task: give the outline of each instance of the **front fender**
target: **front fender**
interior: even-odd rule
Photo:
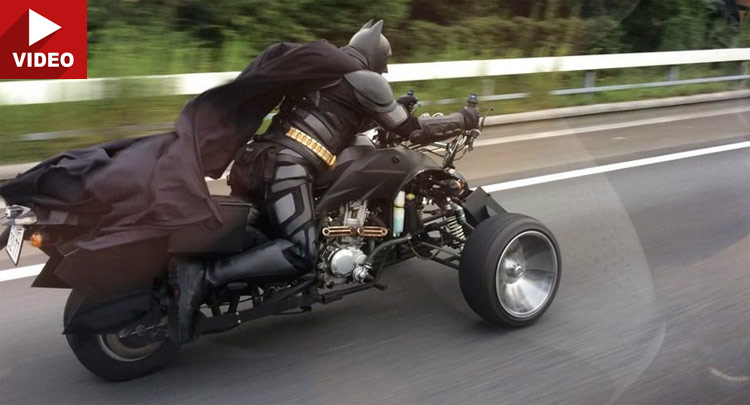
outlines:
[[[508,212],[486,192],[480,187],[479,187],[470,194],[464,201],[462,205],[465,211],[469,224],[475,227],[483,221],[493,216]]]

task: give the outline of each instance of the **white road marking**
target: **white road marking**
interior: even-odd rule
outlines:
[[[746,112],[750,112],[750,107],[737,107],[737,108],[689,114],[683,114],[608,124],[558,130],[511,136],[501,137],[489,139],[478,139],[473,146],[478,147],[502,144],[549,138],[595,132],[609,131],[618,129],[642,126],[662,124],[686,120],[712,117],[724,115],[741,114]],[[218,179],[214,179],[209,177],[205,177],[205,182],[219,181],[223,181],[227,179],[229,172],[228,170]],[[3,200],[0,200],[0,209],[4,208]]]
[[[750,376],[743,375],[737,376],[733,376],[722,372],[718,370],[713,367],[709,367],[709,372],[715,376],[719,377],[725,380],[732,382],[740,383],[750,381]]]
[[[23,278],[35,276],[39,274],[43,268],[45,264],[37,264],[39,265],[34,265],[16,268],[5,270],[0,271],[0,282],[3,282]]]
[[[701,149],[670,154],[648,158],[600,166],[541,176],[481,186],[485,191],[490,193],[502,190],[506,190],[574,178],[643,166],[695,157],[746,148],[750,148],[750,141],[736,143]],[[38,275],[42,270],[43,264],[5,270],[0,270],[0,282]]]
[[[739,107],[735,108],[689,114],[682,114],[608,124],[557,130],[518,135],[514,136],[507,136],[488,139],[478,139],[473,146],[479,147],[549,138],[596,132],[604,132],[619,129],[668,123],[687,120],[745,113],[750,111],[750,107]],[[206,182],[226,180],[230,171],[226,171],[220,179],[205,178]],[[611,139],[617,141],[626,139],[626,137],[616,137]],[[744,121],[744,116],[740,116]]]
[[[517,180],[483,186],[481,187],[489,193],[504,190],[575,178],[649,165],[717,153],[741,149],[746,148],[750,148],[750,141],[741,142],[695,150],[675,153],[630,161],[587,168]]]
[[[557,130],[512,136],[508,136],[489,139],[478,139],[475,143],[476,147],[486,146],[542,139],[565,136],[595,132],[602,132],[626,128],[661,124],[694,119],[705,118],[725,115],[740,114],[750,111],[750,107],[739,107],[737,108],[727,109],[723,110],[674,115],[615,123]]]

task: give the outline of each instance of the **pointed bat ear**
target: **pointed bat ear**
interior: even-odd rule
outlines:
[[[372,19],[365,23],[361,29],[362,30],[366,29],[371,28],[373,24],[373,20]]]
[[[370,27],[373,30],[379,33],[382,33],[383,24],[383,20],[382,19],[378,21]]]

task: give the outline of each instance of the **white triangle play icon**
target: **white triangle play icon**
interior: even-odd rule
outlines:
[[[34,11],[29,8],[29,20],[28,41],[28,45],[30,46],[53,33],[60,29],[61,27],[53,22]]]

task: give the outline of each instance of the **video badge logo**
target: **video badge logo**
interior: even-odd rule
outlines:
[[[85,79],[87,75],[87,0],[22,0],[3,2],[0,15],[0,79]]]

